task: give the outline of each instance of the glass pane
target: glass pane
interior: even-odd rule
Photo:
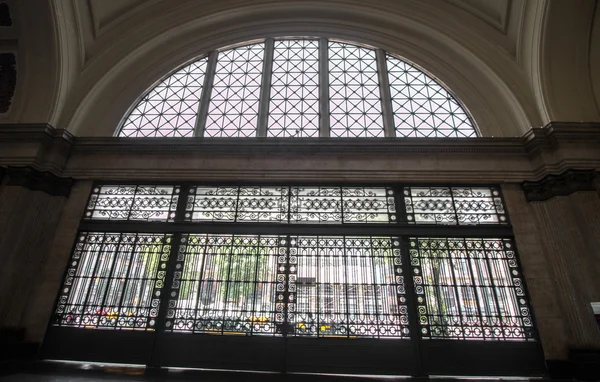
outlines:
[[[288,222],[288,187],[220,187],[200,186],[191,189],[186,211],[186,220],[199,221],[258,222]]]
[[[497,188],[489,187],[407,187],[403,189],[408,223],[419,224],[458,225],[508,224],[508,222],[500,193]]]
[[[422,339],[468,339],[491,340],[534,340],[535,336],[529,307],[526,299],[513,245],[509,239],[411,238],[409,242],[411,261]]]
[[[120,220],[143,221],[173,221],[179,198],[180,187],[171,185],[101,185],[93,188],[84,216],[84,220]]]
[[[395,127],[397,136],[406,137],[476,137],[477,135],[469,116],[448,91],[433,79],[418,69],[398,59],[387,55],[387,65]]]
[[[376,57],[374,50],[337,42],[329,42],[329,67],[330,119],[331,137],[383,137],[384,135]]]
[[[170,304],[174,308],[167,311],[167,331],[222,334],[229,335],[241,334],[264,335],[280,335],[282,328],[282,317],[276,318],[276,293],[278,286],[284,285],[277,276],[279,256],[285,248],[285,240],[276,236],[193,234],[183,236],[177,267],[183,268],[183,272],[175,272]]]
[[[256,136],[260,92],[264,53],[264,44],[260,43],[219,52],[204,136],[209,137],[249,137]]]
[[[394,194],[392,188],[378,187],[267,187],[256,186],[230,187],[198,186],[191,189],[187,205],[185,220],[190,221],[260,222],[295,223],[324,223],[347,224],[358,223],[391,223],[396,221]]]
[[[198,110],[198,104],[202,94],[202,90],[206,68],[207,59],[204,58],[189,65],[170,75],[144,96],[126,119],[119,133],[120,137],[189,137],[193,136]]]
[[[293,326],[291,330],[295,336],[330,337],[344,337],[348,338],[365,337],[381,338],[385,337],[408,338],[409,334],[404,282],[401,264],[399,239],[386,237],[329,237],[303,236],[293,238],[291,242],[291,255],[297,254],[297,267],[294,286],[296,303],[295,313],[290,321]]]
[[[159,297],[165,280],[166,266],[170,252],[171,235],[163,234],[109,233],[88,233],[82,232],[77,240],[56,309],[53,325],[99,329],[123,329],[154,330],[159,304]]]
[[[319,133],[319,106],[318,95],[319,91],[318,68],[318,40],[276,40],[274,44],[274,55],[270,97],[268,132],[268,136],[279,137],[317,137]]]

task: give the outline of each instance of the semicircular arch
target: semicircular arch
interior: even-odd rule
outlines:
[[[111,49],[96,55],[85,68],[80,85],[72,95],[60,124],[78,136],[111,136],[119,122],[139,96],[173,69],[216,48],[267,37],[286,36],[319,36],[350,41],[378,47],[399,56],[425,69],[448,87],[473,115],[483,136],[519,136],[539,122],[539,117],[527,100],[527,96],[513,89],[479,57],[453,39],[414,19],[403,19],[357,7],[340,10],[330,5],[313,4],[306,12],[290,12],[289,7],[244,7],[245,12],[235,11],[223,13],[213,17],[202,17],[172,26],[169,30],[145,39],[135,34],[126,36]]]

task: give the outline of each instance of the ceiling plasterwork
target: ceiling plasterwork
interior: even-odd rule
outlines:
[[[427,21],[427,13],[444,13],[443,19],[448,20],[448,25],[440,25],[436,22],[431,25],[438,28],[448,28],[456,24],[476,30],[478,34],[496,46],[500,47],[511,56],[515,56],[517,49],[518,33],[511,33],[512,28],[515,32],[520,24],[519,9],[523,8],[524,0],[442,0],[423,2],[419,0],[372,0],[368,7],[374,9],[382,9],[391,13],[405,14],[407,10],[423,9],[425,17],[423,21]],[[178,9],[186,9],[186,17],[193,13],[199,18],[226,10],[247,6],[249,2],[234,0],[206,0],[201,2],[185,0],[86,0],[77,5],[86,9],[80,13],[80,17],[85,15],[88,19],[80,22],[92,24],[92,38],[84,38],[88,43],[86,57],[92,57],[97,49],[94,42],[102,36],[107,36],[114,32],[123,30],[123,24],[129,23],[127,29],[133,32],[144,23],[161,23],[167,13],[177,12]],[[364,6],[364,2],[357,0],[323,0],[322,3],[335,3],[341,7]],[[295,3],[295,0],[274,0],[272,4]],[[268,4],[271,0],[254,0],[251,5]],[[165,26],[157,25],[158,30]]]
[[[505,34],[506,34],[509,21],[509,18],[512,0],[445,0],[463,9],[485,21],[491,26]]]

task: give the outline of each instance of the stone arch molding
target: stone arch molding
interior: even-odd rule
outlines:
[[[152,16],[152,5],[146,6],[136,17],[146,17],[140,23],[127,19],[105,32],[97,34],[93,49],[83,55],[86,59],[82,72],[69,93],[62,112],[56,123],[58,127],[66,128],[76,135],[87,136],[112,136],[123,117],[140,96],[174,69],[215,49],[267,37],[296,36],[326,37],[355,42],[383,49],[396,54],[433,75],[459,98],[473,116],[483,136],[520,136],[532,126],[538,126],[542,123],[532,95],[514,57],[491,48],[489,43],[475,31],[454,24],[456,30],[444,31],[434,27],[439,20],[426,12],[405,14],[395,14],[364,3],[341,6],[334,1],[318,2],[278,2],[262,1],[250,5],[246,2],[231,2],[235,6],[212,13],[202,12],[196,8],[180,7],[165,15]],[[468,40],[471,46],[466,46],[463,40]]]

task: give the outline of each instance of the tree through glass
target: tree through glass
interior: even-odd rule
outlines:
[[[124,137],[189,137],[193,136],[214,137],[317,137],[321,136],[344,137],[476,137],[477,133],[469,114],[442,84],[413,65],[384,52],[350,43],[306,38],[301,39],[281,38],[211,53],[212,59],[202,58],[168,76],[154,88],[147,92],[119,126],[117,135]],[[322,126],[322,113],[329,110],[329,126]],[[393,120],[393,128],[384,131],[383,120]],[[382,97],[380,86],[389,86],[389,97]],[[320,73],[318,68],[328,68],[326,73]],[[391,109],[391,116],[382,115]],[[322,65],[322,60],[327,60],[327,65]]]

